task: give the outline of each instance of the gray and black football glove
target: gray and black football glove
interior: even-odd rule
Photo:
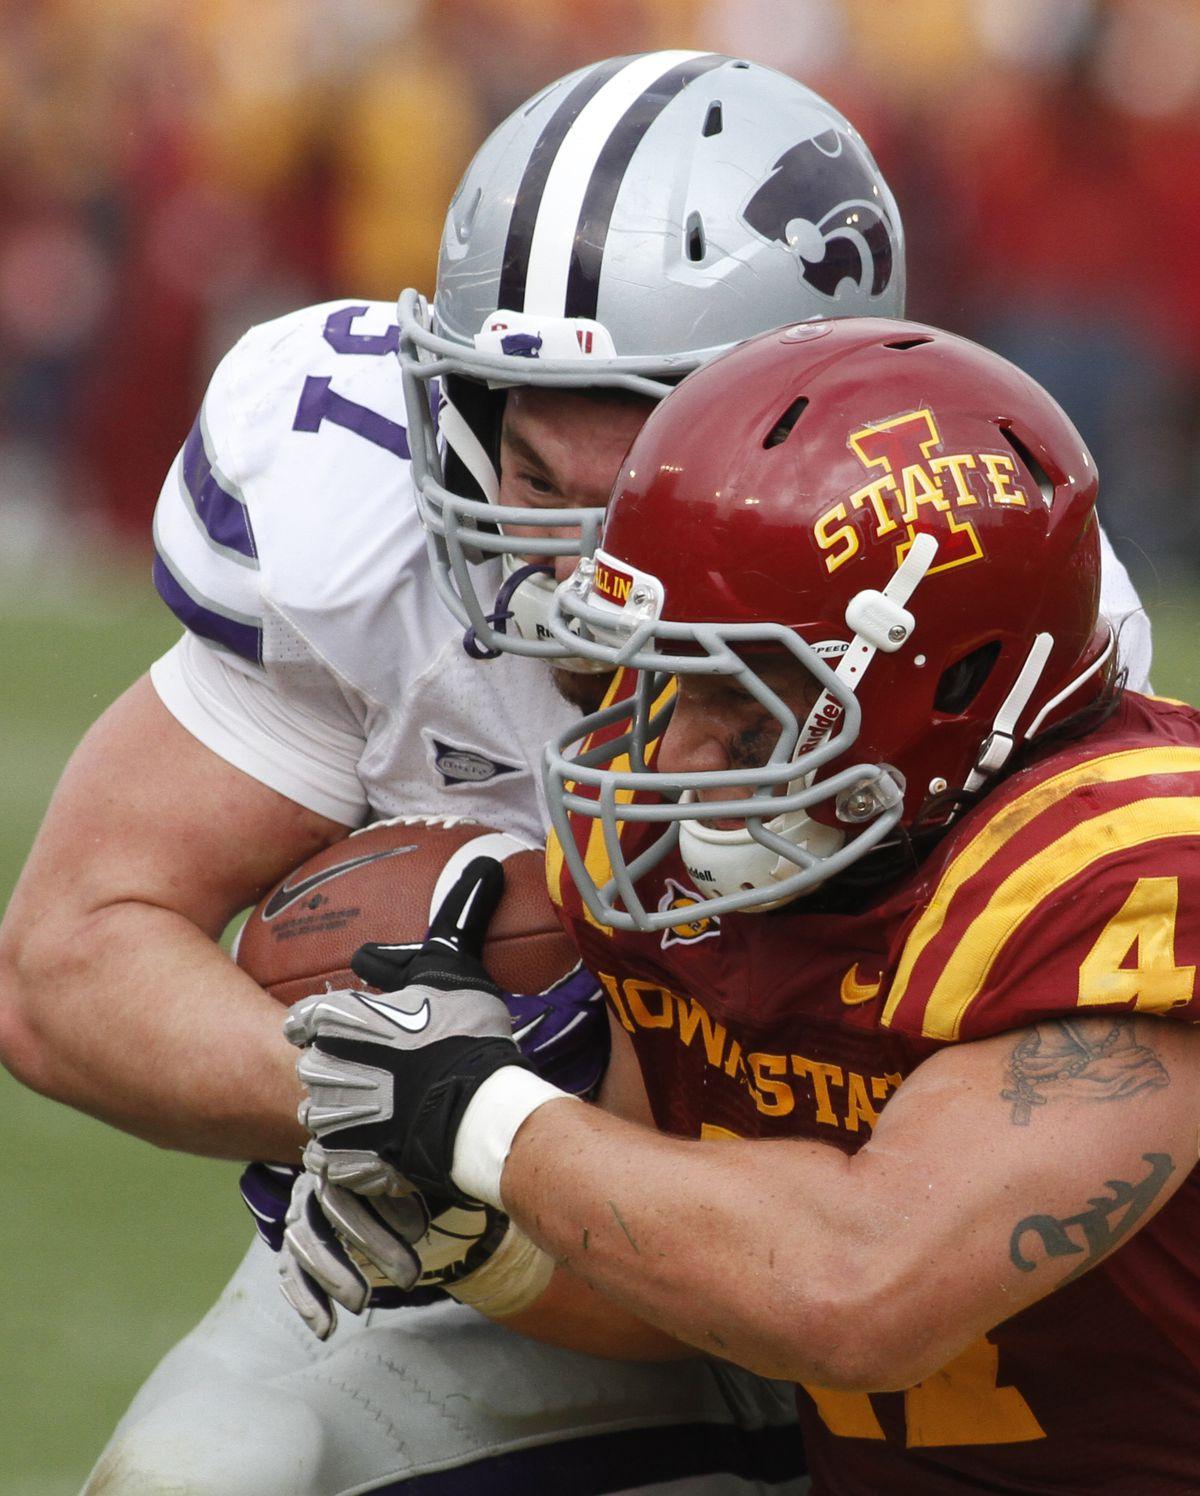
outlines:
[[[309,1095],[299,1108],[300,1121],[324,1148],[326,1181],[363,1194],[404,1194],[413,1186],[458,1205],[475,1203],[454,1184],[451,1175],[456,1135],[465,1110],[478,1088],[500,1068],[531,1069],[512,1037],[512,1022],[503,998],[482,965],[481,955],[488,922],[504,890],[504,873],[499,861],[481,856],[467,866],[435,914],[427,939],[405,968],[403,987],[382,997],[351,990],[311,996],[295,1005],[284,1020],[285,1037],[304,1050],[296,1070]]]
[[[336,1325],[336,1304],[357,1315],[369,1306],[423,1302],[430,1290],[444,1290],[470,1275],[491,1257],[503,1239],[509,1223],[502,1213],[484,1205],[431,1207],[419,1192],[368,1198],[335,1185],[307,1169],[296,1178],[287,1212],[279,1263],[283,1295],[318,1338],[325,1340]],[[311,1145],[316,1165],[321,1165],[319,1145]]]
[[[502,993],[512,1024],[512,1037],[536,1073],[568,1093],[588,1099],[593,1095],[606,1069],[609,1055],[609,1031],[601,988],[593,975],[579,964],[540,993]],[[242,1195],[260,1235],[274,1253],[281,1251],[292,1193],[300,1170],[296,1167],[258,1162],[247,1165],[239,1182]],[[391,992],[403,986],[413,959],[422,949],[423,941],[402,945],[371,944],[361,947],[351,962],[357,974],[377,988]],[[443,1296],[443,1280],[423,1272],[415,1287],[404,1290],[387,1270],[386,1252],[378,1273],[360,1263],[372,1286],[366,1308],[394,1308],[436,1301]],[[319,1322],[332,1328],[331,1305],[304,1310],[322,1290],[318,1284],[305,1285],[299,1261],[279,1271],[294,1285],[287,1297],[315,1329]],[[354,1312],[353,1289],[345,1297],[333,1292],[332,1297]],[[450,1227],[450,1222],[438,1220],[435,1236]],[[369,1248],[360,1248],[368,1260],[374,1255]],[[446,1216],[459,1207],[447,1207]]]

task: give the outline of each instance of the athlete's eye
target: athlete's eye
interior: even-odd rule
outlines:
[[[554,485],[541,474],[526,471],[517,473],[518,480],[534,494],[541,496],[549,496],[556,492]]]

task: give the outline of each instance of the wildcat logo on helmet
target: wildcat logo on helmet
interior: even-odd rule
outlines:
[[[663,950],[675,944],[692,944],[721,933],[719,917],[697,913],[693,918],[683,918],[679,924],[668,927],[663,932],[661,943]],[[700,909],[704,902],[698,894],[685,888],[673,879],[667,877],[665,890],[658,902],[658,911],[677,910],[685,917],[689,911]]]
[[[535,358],[539,356],[543,343],[543,338],[537,334],[519,333],[504,334],[501,338],[501,350],[505,355]]]
[[[798,256],[803,280],[824,296],[834,299],[846,282],[877,297],[885,291],[892,278],[896,233],[881,200],[876,170],[862,145],[846,133],[832,128],[787,150],[775,163],[770,176],[750,197],[741,215],[747,225],[766,240],[782,244]]]
[[[539,315],[506,309],[502,309],[487,318],[474,340],[475,348],[482,353],[537,360],[577,359],[581,357],[616,357],[611,336],[602,324],[588,318]]]
[[[982,559],[984,552],[973,524],[962,512],[984,505],[1029,507],[1031,498],[1022,485],[1020,468],[1011,452],[936,452],[942,443],[933,410],[926,408],[894,416],[851,433],[847,442],[865,469],[878,475],[817,517],[812,529],[828,573],[833,573],[860,553],[865,535],[874,541],[894,536],[898,566],[912,543],[918,525],[939,539],[938,559],[929,574]]]

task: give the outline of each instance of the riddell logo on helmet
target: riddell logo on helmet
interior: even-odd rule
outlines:
[[[592,582],[593,589],[602,599],[622,608],[628,600],[633,581],[632,576],[596,559]]]
[[[835,729],[843,714],[843,709],[833,698],[826,696],[823,701],[819,702],[805,727],[803,737],[796,750],[798,756],[802,756],[818,747]]]
[[[933,411],[927,408],[893,417],[858,430],[850,434],[847,444],[865,467],[878,475],[816,519],[813,532],[830,574],[860,554],[866,534],[876,541],[894,537],[897,566],[903,559],[919,527],[936,535],[939,542],[937,563],[930,568],[930,574],[983,559],[984,551],[974,525],[964,512],[982,505],[1029,508],[1032,501],[1022,484],[1022,475],[1011,452],[939,452],[942,441]]]

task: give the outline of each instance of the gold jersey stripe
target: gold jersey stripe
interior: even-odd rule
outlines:
[[[546,850],[546,872],[548,892],[552,902],[558,907],[563,907],[562,882],[564,867],[564,852],[557,832],[552,828],[548,836]],[[625,674],[624,669],[618,669],[613,673],[598,710],[603,710],[613,703]],[[577,785],[572,781],[564,781],[565,792],[573,792]]]
[[[612,878],[612,867],[605,841],[603,820],[596,817],[589,828],[584,860],[586,871],[597,888],[602,887]],[[651,718],[669,701],[675,690],[675,680],[671,679],[652,703]],[[623,668],[616,673],[605,696],[601,709],[612,704],[625,675]],[[620,754],[610,761],[609,770],[618,774],[630,771],[631,763],[629,754]],[[585,901],[580,902],[585,920],[608,936],[612,937],[613,929],[600,923],[591,912]],[[628,804],[634,799],[635,791],[628,789],[619,789],[614,792],[617,804]],[[562,850],[554,837],[554,848],[558,864],[557,871],[559,898],[561,903]],[[622,836],[625,823],[619,819],[616,823],[616,837]],[[647,744],[646,755],[652,754],[657,743],[657,738]],[[632,714],[634,703],[630,700],[630,710]],[[548,867],[550,851],[548,846]]]
[[[1150,842],[1200,834],[1200,797],[1169,796],[1136,800],[1119,808],[1100,812],[1071,829],[1005,878],[973,921],[942,968],[925,1008],[921,1030],[926,1038],[947,1041],[957,1040],[964,1014],[981,992],[998,957],[1027,916],[1064,884],[1110,856]]]
[[[561,844],[556,831],[552,827],[547,838],[545,865],[548,894],[553,904],[560,909],[563,905],[562,880],[564,865],[564,856]]]
[[[598,817],[592,820],[588,833],[584,859],[586,872],[597,888],[603,887],[612,876],[612,866],[605,843],[603,818]],[[587,922],[611,937],[614,933],[613,929],[600,923],[593,914],[585,901],[581,900],[581,909]],[[629,754],[621,754],[610,762],[609,769],[615,773],[629,772],[631,766]],[[618,804],[627,804],[633,799],[634,791],[626,789],[617,789],[614,798]],[[616,825],[618,839],[623,831],[624,822],[618,821]]]
[[[1038,816],[1074,790],[1091,784],[1118,783],[1150,775],[1200,772],[1200,749],[1173,746],[1126,750],[1086,761],[1034,786],[1002,809],[948,863],[930,900],[907,941],[880,1021],[887,1026],[907,991],[916,962],[942,929],[954,897],[981,869]]]

